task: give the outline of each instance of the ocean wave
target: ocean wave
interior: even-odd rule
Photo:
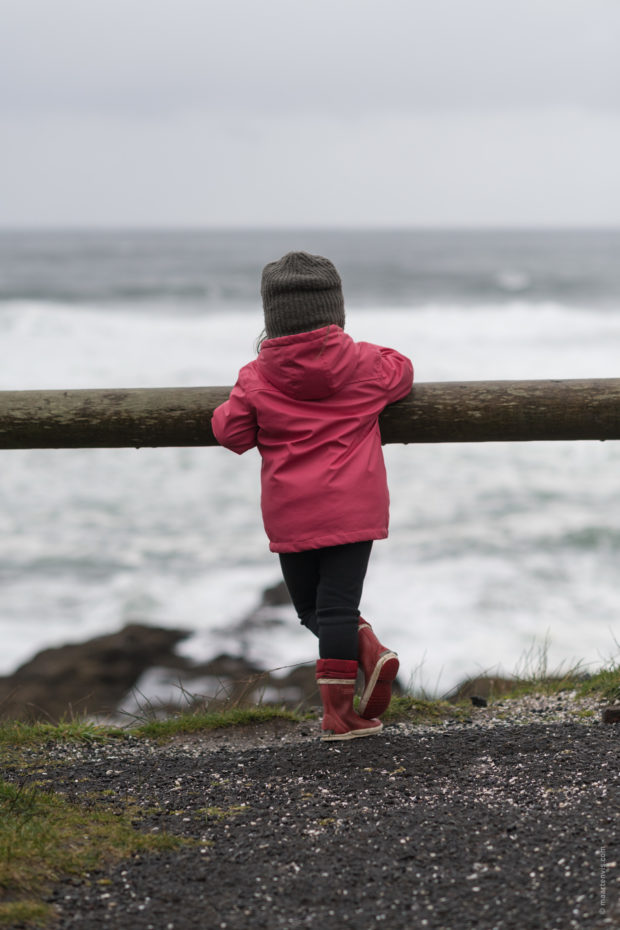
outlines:
[[[611,304],[618,307],[620,272],[616,258],[620,245],[618,230],[510,230],[405,230],[141,231],[23,232],[0,231],[0,301],[33,300],[74,303],[133,303],[154,306],[160,302],[190,303],[214,310],[226,304],[250,304],[257,300],[262,265],[295,247],[327,255],[336,263],[344,280],[346,297],[357,305],[416,306],[431,302],[498,303],[524,292],[533,303],[556,300],[569,304]]]

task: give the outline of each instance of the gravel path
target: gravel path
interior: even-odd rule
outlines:
[[[492,928],[512,930],[620,927],[620,872],[619,817],[620,726],[602,724],[595,702],[577,704],[570,695],[508,702],[477,711],[471,722],[436,726],[390,725],[382,735],[341,744],[324,744],[316,739],[316,723],[197,738],[160,745],[139,740],[95,746],[56,746],[49,753],[64,762],[47,770],[55,788],[74,798],[111,789],[120,804],[129,797],[147,812],[139,828],[181,834],[196,841],[175,851],[143,855],[82,880],[65,881],[53,891],[61,930],[112,927],[121,930],[183,930],[187,928],[357,928]]]

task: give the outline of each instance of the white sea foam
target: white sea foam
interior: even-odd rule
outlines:
[[[375,546],[362,608],[402,656],[404,681],[415,675],[429,688],[445,691],[466,674],[498,667],[510,672],[529,648],[548,639],[551,663],[602,662],[614,652],[620,599],[617,583],[620,525],[617,489],[620,449],[615,443],[540,443],[386,447],[392,499],[391,539]],[[268,552],[259,513],[258,458],[254,451],[238,459],[222,449],[4,451],[0,492],[1,673],[7,672],[40,648],[113,630],[130,620],[183,626],[196,633],[181,649],[198,659],[237,646],[229,631],[258,601],[263,587],[279,579],[277,559]],[[229,384],[251,355],[261,324],[261,313],[232,308],[213,314],[20,302],[0,308],[0,389],[12,389]],[[349,307],[347,326],[353,337],[397,346],[413,358],[418,380],[617,377],[620,313],[517,301],[499,306],[426,306],[414,310]],[[317,645],[288,611],[290,622],[266,639],[259,632],[245,644],[255,657],[275,666],[313,658]]]

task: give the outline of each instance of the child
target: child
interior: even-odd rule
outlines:
[[[212,427],[218,442],[239,454],[257,445],[261,455],[262,515],[271,550],[279,554],[283,576],[301,622],[319,638],[319,655],[316,671],[324,712],[322,724],[323,740],[343,740],[378,733],[383,727],[378,717],[387,709],[399,664],[396,654],[383,647],[358,610],[373,540],[388,537],[389,497],[377,418],[385,406],[407,395],[413,383],[412,362],[394,350],[354,340],[344,332],[345,314],[340,276],[329,259],[301,252],[292,252],[264,267],[261,286],[266,334],[257,359],[243,367],[228,400],[214,411]],[[359,661],[364,675],[364,688],[357,713],[352,704]]]

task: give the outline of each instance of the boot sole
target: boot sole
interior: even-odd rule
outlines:
[[[348,740],[360,737],[370,736],[378,733],[383,729],[383,725],[381,722],[378,727],[366,728],[350,731],[341,734],[331,733],[326,733],[321,736],[321,741],[341,741]]]
[[[374,669],[372,675],[363,692],[358,709],[359,715],[368,718],[379,717],[388,708],[391,698],[391,686],[398,673],[399,667],[399,660],[395,653],[388,651],[381,656]]]

